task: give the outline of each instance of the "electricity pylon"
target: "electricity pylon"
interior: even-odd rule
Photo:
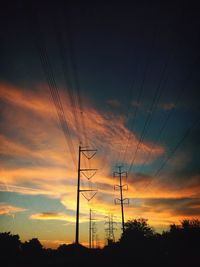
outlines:
[[[123,198],[123,192],[124,190],[128,190],[128,185],[126,184],[123,185],[122,183],[122,179],[123,177],[127,178],[127,172],[122,172],[121,170],[121,166],[118,167],[119,171],[118,172],[114,172],[113,175],[113,177],[119,177],[119,185],[115,185],[114,188],[114,190],[120,190],[120,198],[115,198],[115,204],[120,204],[121,206],[122,222],[122,230],[124,233],[124,204],[129,204],[129,199],[127,198]]]
[[[95,244],[94,246],[96,237],[97,229],[96,222],[92,222],[92,226],[91,230],[92,232],[92,248],[95,248]]]
[[[94,176],[97,170],[97,169],[86,168],[82,169],[81,166],[81,156],[82,154],[89,160],[96,154],[97,150],[95,149],[90,149],[79,146],[78,163],[78,171],[77,190],[77,200],[76,219],[76,224],[75,243],[78,244],[79,244],[79,208],[80,196],[80,192],[82,192],[83,196],[89,201],[96,195],[97,191],[97,190],[88,189],[84,190],[80,189],[80,185],[81,173],[89,180]],[[84,192],[91,192],[93,191],[94,193],[91,198],[88,199],[83,193]],[[86,172],[90,172],[93,171],[93,174],[88,176]],[[91,154],[89,153],[92,152]]]
[[[111,214],[108,216],[106,216],[107,220],[105,223],[105,224],[109,226],[105,229],[106,233],[107,244],[109,245],[111,243],[115,242],[115,240],[114,231],[117,230],[117,229],[113,226],[117,223],[113,221],[113,215]]]
[[[92,221],[96,220],[92,217],[93,214],[91,209],[90,208],[89,219],[89,248],[91,249],[92,248],[93,240],[93,226]]]
[[[100,245],[99,238],[98,234],[96,234],[96,248],[100,248]]]

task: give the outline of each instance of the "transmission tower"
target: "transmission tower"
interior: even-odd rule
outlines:
[[[114,226],[115,224],[116,226],[116,222],[113,221],[113,215],[111,214],[108,216],[106,216],[107,220],[105,223],[108,227],[105,229],[106,233],[107,246],[108,245],[112,243],[116,241],[115,240],[114,231],[117,230]]]
[[[92,235],[92,248],[95,248],[95,244],[97,229],[96,222],[92,222],[92,229],[91,227]]]
[[[100,248],[100,245],[99,238],[98,234],[96,234],[96,248]]]
[[[90,149],[86,147],[82,148],[84,147],[79,146],[78,163],[78,170],[77,189],[77,200],[76,219],[76,224],[75,243],[78,244],[79,244],[79,213],[80,195],[80,191],[84,197],[89,201],[96,195],[97,191],[98,190],[86,189],[84,190],[80,188],[81,172],[89,181],[96,173],[97,169],[85,168],[82,169],[81,166],[81,155],[85,156],[88,160],[92,159],[95,154],[96,154],[97,150],[95,149]],[[83,192],[94,192],[92,196],[89,198],[83,194],[85,193]],[[86,174],[89,173],[90,175]],[[92,175],[91,173],[92,171]]]
[[[120,204],[121,206],[122,222],[122,230],[124,233],[124,204],[129,204],[129,199],[127,198],[123,198],[123,191],[128,190],[128,185],[126,184],[123,185],[122,183],[122,179],[123,177],[127,178],[127,172],[122,172],[121,170],[121,166],[118,167],[119,171],[118,172],[114,172],[113,175],[113,177],[119,177],[119,185],[115,185],[114,188],[114,190],[119,190],[120,192],[120,198],[115,198],[115,204]]]
[[[93,221],[95,220],[93,216],[92,217],[93,213],[92,209],[90,209],[89,216],[89,246],[90,250],[93,246],[92,247],[93,241],[93,230],[94,232],[93,226],[94,226],[92,222]]]

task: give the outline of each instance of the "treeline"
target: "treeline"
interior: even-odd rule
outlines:
[[[200,220],[183,220],[180,225],[170,225],[169,230],[165,231],[161,234],[155,232],[152,227],[148,224],[146,219],[129,220],[125,225],[125,230],[119,241],[114,243],[110,240],[109,244],[101,249],[89,249],[80,245],[71,244],[69,245],[60,245],[56,250],[43,248],[37,237],[23,243],[20,239],[18,235],[12,235],[10,232],[0,233],[0,249],[2,266],[18,266],[22,267],[37,266],[108,266],[147,266],[182,267],[186,266],[191,267],[200,267]]]

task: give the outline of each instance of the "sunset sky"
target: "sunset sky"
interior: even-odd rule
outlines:
[[[114,204],[114,199],[119,197],[119,191],[114,191],[114,185],[120,182],[113,176],[113,172],[118,170],[117,166],[128,172],[128,178],[123,180],[123,184],[128,184],[128,191],[124,192],[124,197],[129,199],[130,204],[125,206],[125,220],[137,218],[146,218],[156,231],[162,231],[173,223],[179,223],[183,219],[200,218],[200,99],[200,42],[199,33],[200,21],[198,8],[186,3],[169,5],[139,1],[118,2],[106,1],[83,2],[69,1],[45,1],[36,1],[31,5],[31,1],[14,1],[1,10],[0,92],[0,232],[10,231],[14,234],[19,234],[22,241],[37,237],[45,247],[56,247],[60,244],[75,242],[76,191],[77,179],[78,149],[79,144],[98,150],[92,159],[88,160],[82,155],[81,161],[82,167],[99,169],[89,182],[83,174],[81,178],[81,189],[91,188],[99,190],[90,202],[81,195],[80,210],[80,242],[88,246],[88,225],[89,209],[93,209],[99,242],[102,246],[105,241],[105,217],[112,213],[117,224],[116,239],[121,236],[121,219],[120,206]],[[50,91],[52,84],[58,91],[65,114],[67,134],[63,133]],[[90,192],[86,197],[90,198]]]

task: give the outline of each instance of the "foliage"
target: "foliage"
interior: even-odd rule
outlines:
[[[4,251],[6,251],[8,248],[10,251],[11,252],[17,252],[20,248],[21,243],[19,237],[19,235],[13,235],[9,232],[3,232],[5,233],[0,233],[0,246],[1,252]]]
[[[79,245],[74,244],[66,245],[60,245],[57,250],[44,249],[38,239],[34,238],[23,243],[20,240],[18,235],[13,235],[9,232],[4,233],[0,233],[0,248],[4,266],[16,267],[21,266],[36,266],[40,267],[55,266],[92,266],[89,264],[95,262],[95,267],[106,266],[129,266],[134,259],[134,266],[146,266],[148,265],[156,267],[180,267],[197,267],[200,261],[199,251],[200,229],[200,221],[195,219],[193,220],[183,220],[180,225],[172,224],[169,229],[161,234],[155,233],[153,229],[149,226],[145,218],[129,220],[125,224],[125,230],[118,243],[112,243],[103,249],[91,250]]]
[[[125,243],[130,241],[137,240],[137,241],[142,239],[152,237],[154,234],[154,230],[148,225],[147,220],[147,219],[140,218],[140,219],[129,220],[129,221],[125,223],[125,230],[121,237],[120,242]]]
[[[29,257],[38,257],[42,256],[43,250],[42,244],[40,242],[37,238],[32,238],[32,239],[28,241],[24,241],[26,242],[22,245],[23,252],[26,258]]]

